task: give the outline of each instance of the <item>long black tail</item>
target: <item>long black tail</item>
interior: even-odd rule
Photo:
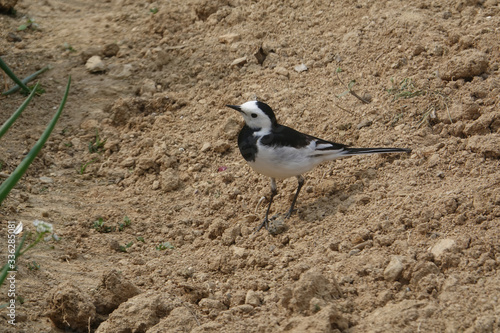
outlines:
[[[346,156],[350,156],[368,154],[392,153],[409,153],[413,150],[409,149],[403,148],[352,148],[346,147],[342,153],[344,153],[342,155]]]

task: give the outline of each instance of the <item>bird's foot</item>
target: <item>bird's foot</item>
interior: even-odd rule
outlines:
[[[267,230],[268,230],[269,226],[269,220],[266,218],[259,226],[255,228],[252,234],[255,234],[260,231],[263,227]]]
[[[286,230],[286,227],[284,223],[283,218],[280,217],[280,215],[274,215],[271,219],[265,218],[263,222],[257,227],[255,228],[253,233],[251,234],[254,234],[258,232],[263,228],[265,228],[270,234],[275,235],[281,233]]]
[[[296,209],[290,209],[284,216],[285,220],[286,219],[290,218],[293,213],[297,211]]]

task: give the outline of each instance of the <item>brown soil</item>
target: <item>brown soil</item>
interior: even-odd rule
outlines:
[[[20,259],[16,279],[17,307],[15,328],[7,323],[7,309],[0,310],[2,332],[417,332],[500,332],[500,114],[499,109],[500,1],[301,1],[183,0],[138,2],[129,0],[87,1],[19,1],[16,16],[0,15],[0,55],[21,78],[49,63],[53,68],[40,77],[44,89],[0,143],[1,173],[10,174],[36,141],[60,102],[69,74],[73,81],[66,109],[44,150],[0,208],[1,240],[7,237],[6,220],[23,221],[27,233],[36,218],[52,223],[61,241],[43,243]],[[298,212],[285,222],[287,229],[275,236],[263,231],[253,235],[252,231],[263,219],[270,180],[253,172],[241,157],[235,140],[243,119],[224,104],[240,104],[257,97],[275,108],[279,122],[313,135],[359,147],[412,147],[410,155],[356,157],[324,164],[306,175],[307,182],[297,204]],[[297,185],[294,178],[280,182],[272,214],[285,213]],[[0,99],[2,124],[25,98],[19,94]],[[100,72],[91,73],[85,68],[88,58],[99,55],[104,64]],[[351,80],[357,81],[352,90],[371,103],[365,104],[345,90]],[[38,24],[38,29],[16,30],[29,17]],[[88,146],[97,135],[106,143],[91,153]],[[0,304],[9,301],[5,286],[1,287]],[[6,259],[7,246],[0,246],[1,261]],[[98,218],[105,222],[103,229],[93,227]],[[293,69],[303,63],[309,70],[300,72]],[[127,216],[131,225],[120,228]],[[10,81],[0,76],[1,87]]]

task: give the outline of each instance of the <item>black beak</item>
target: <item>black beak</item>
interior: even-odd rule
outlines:
[[[237,105],[226,105],[226,106],[231,108],[239,112],[241,112],[241,107]]]

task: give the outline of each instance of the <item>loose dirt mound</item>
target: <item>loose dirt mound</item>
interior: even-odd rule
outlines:
[[[499,1],[317,1],[305,4],[301,1],[159,1],[146,3],[124,0],[93,2],[47,0],[43,4],[19,1],[16,16],[0,16],[0,56],[22,77],[49,63],[54,67],[40,78],[46,92],[38,97],[2,141],[0,152],[1,173],[10,173],[39,136],[60,101],[68,74],[73,76],[73,87],[62,119],[42,153],[0,209],[1,221],[23,221],[29,230],[32,219],[51,221],[61,241],[40,246],[19,259],[17,276],[17,326],[1,325],[5,331],[190,332],[500,332],[498,301],[500,294],[500,160]],[[297,204],[298,213],[285,222],[286,230],[273,237],[268,232],[251,233],[264,217],[269,181],[246,166],[235,141],[243,119],[224,104],[240,104],[256,97],[273,106],[281,123],[319,137],[359,147],[412,147],[410,155],[356,157],[322,165],[306,175],[307,182]],[[279,183],[272,215],[286,212],[297,184],[294,178]],[[1,123],[22,103],[22,95],[1,98]],[[29,19],[39,26],[17,31]],[[10,300],[2,287],[0,304]],[[1,237],[7,237],[5,223],[1,223]],[[369,104],[348,93],[349,88]]]

